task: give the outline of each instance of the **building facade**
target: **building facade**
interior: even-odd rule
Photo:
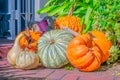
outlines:
[[[0,39],[3,38],[7,39],[14,40],[17,34],[23,30],[24,30],[26,26],[27,26],[29,22],[31,22],[35,20],[40,20],[38,19],[42,18],[42,16],[37,14],[36,13],[37,10],[43,7],[47,0],[0,0]]]

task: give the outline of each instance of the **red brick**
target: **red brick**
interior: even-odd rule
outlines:
[[[4,46],[5,47],[0,47],[0,55],[3,59],[4,58],[7,56],[8,51],[8,47]]]
[[[66,75],[66,74],[70,71],[61,69],[56,69],[55,72],[54,72],[46,78],[50,79],[48,80],[55,80],[60,79]]]
[[[4,72],[5,73],[9,73],[9,72],[13,73],[14,72],[18,72],[17,69],[12,69],[8,70],[0,71],[0,73]]]
[[[30,70],[29,69],[26,73],[26,71],[20,73],[14,74],[14,77],[22,77],[35,78],[45,78],[49,75],[55,70],[53,69],[40,69],[36,70],[31,70],[33,71]],[[30,71],[30,74],[29,72]],[[21,74],[22,73],[24,74]],[[18,76],[18,74],[19,74],[19,75]]]
[[[16,75],[29,75],[33,74],[33,75],[37,73],[39,71],[37,70],[26,70],[22,71],[13,73]]]
[[[6,58],[8,51],[12,48],[13,44],[0,44],[0,55],[2,58]]]
[[[106,76],[104,77],[108,76],[112,76],[116,73],[115,72],[114,70],[109,70],[107,71],[103,71],[99,72],[98,78],[99,77],[103,77]]]
[[[7,60],[3,60],[5,61],[0,61],[0,66],[5,65],[9,64],[8,63]]]
[[[15,69],[13,67],[9,67],[7,68],[1,68],[0,71],[1,73],[1,71],[6,72],[4,71]]]
[[[80,78],[80,74],[68,74],[60,80],[79,80],[78,78]],[[80,79],[81,80],[81,79]]]
[[[101,77],[103,76],[99,77],[95,77],[95,75],[90,77],[81,76],[80,79],[81,80],[114,80],[114,77],[112,76],[107,76]]]
[[[72,72],[68,74],[64,77],[63,78],[62,80],[77,80],[78,79],[79,80],[78,78],[80,78],[80,80],[107,80],[113,80],[113,77],[114,71],[108,71],[94,72],[82,72],[78,71],[80,72],[76,71],[72,71]],[[105,78],[106,78],[107,79],[105,79]]]
[[[112,76],[107,75],[105,76],[101,76],[103,75],[99,76],[96,74],[94,74],[94,75],[90,73],[85,75],[86,74],[82,75],[84,74],[72,73],[71,74],[67,74],[66,76],[61,79],[64,80],[113,80],[114,77]]]
[[[120,76],[118,76],[117,75],[116,80],[120,80]]]
[[[95,80],[115,80],[113,79],[114,77],[114,72],[116,71],[100,71],[102,72],[97,72],[98,74],[96,78],[98,78]],[[95,78],[96,75],[92,75],[92,78]]]
[[[40,77],[46,77],[55,71],[55,69],[45,69],[47,68],[39,70],[38,70],[36,74],[37,75]]]

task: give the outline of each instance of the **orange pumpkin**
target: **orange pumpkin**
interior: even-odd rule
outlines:
[[[40,32],[36,32],[35,30],[35,26],[33,31],[28,30],[30,29],[28,28],[27,27],[23,37],[21,38],[19,42],[20,42],[20,47],[24,50],[26,47],[29,51],[34,52],[37,50],[37,42],[40,37],[42,33],[43,32],[38,31]]]
[[[94,30],[95,31],[90,31],[92,32],[88,33],[81,35],[77,36],[68,44],[67,51],[67,56],[71,64],[75,67],[82,71],[93,71],[99,68],[101,64],[102,63],[106,61],[109,57],[110,53],[109,55],[109,49],[110,49],[112,45],[111,41],[107,40],[107,38],[103,32],[102,31]]]
[[[57,29],[62,29],[61,26],[63,26],[71,29],[74,30],[74,31],[79,33],[80,35],[83,29],[83,25],[80,25],[80,18],[79,18],[75,16],[66,15],[68,16],[63,16],[59,18],[56,19],[54,23],[54,28]]]
[[[102,55],[100,50],[99,49],[94,43],[92,40],[92,38],[87,34],[83,34],[85,35],[80,35],[74,38],[69,44],[67,48],[67,56],[72,65],[82,71],[91,71],[95,70],[99,68],[101,64]]]
[[[109,49],[111,48],[112,44],[112,42],[111,41],[107,39],[106,34],[105,36],[104,32],[98,30],[95,30],[91,31],[92,35],[96,38],[94,39],[93,40],[98,47],[99,47],[102,52],[103,56],[102,57],[102,63],[106,61],[109,57],[110,56]]]
[[[80,18],[76,16],[73,16],[72,14],[76,6],[77,2],[75,2],[70,9],[68,15],[67,16],[63,16],[58,18],[54,21],[54,28],[57,29],[64,29],[61,27],[64,27],[69,28],[78,33],[81,34],[82,31],[84,27],[84,25],[83,21],[81,25],[80,22]]]

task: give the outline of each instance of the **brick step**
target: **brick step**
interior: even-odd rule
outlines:
[[[2,58],[6,58],[7,56],[8,51],[12,48],[13,44],[14,43],[6,43],[8,44],[4,43],[2,44],[0,44],[0,60]]]
[[[106,71],[102,71],[98,72],[100,71],[90,72],[82,72],[76,69],[72,70],[65,70],[64,68],[56,69],[51,69],[45,68],[41,66],[40,65],[37,69],[31,70],[26,70],[16,69],[8,63],[6,57],[8,52],[11,48],[13,45],[13,43],[9,43],[5,44],[0,44],[0,52],[2,59],[0,59],[0,80],[120,80],[120,75],[119,77],[120,71],[120,65],[113,67],[115,68],[109,69]]]
[[[6,59],[2,60],[0,62],[0,80],[10,80],[8,79],[13,80],[120,80],[120,78],[117,74],[119,73],[119,70],[111,69],[106,71],[102,71],[88,72],[82,72],[76,69],[72,70],[66,70],[62,68],[58,69],[50,69],[40,66],[36,69],[32,70],[27,70],[17,69],[12,66],[8,63]],[[119,65],[118,67],[120,67]]]

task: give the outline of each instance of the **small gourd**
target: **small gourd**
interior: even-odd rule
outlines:
[[[39,61],[40,63],[38,55],[36,54],[37,50],[37,41],[40,37],[41,32],[35,32],[35,26],[33,31],[30,31],[28,27],[27,27],[24,35],[26,36],[23,36],[20,40],[20,46],[22,49],[22,50],[18,55],[16,59],[16,68],[25,69],[33,69],[38,67],[39,65]]]
[[[17,35],[17,36],[16,38],[13,46],[8,53],[7,56],[8,61],[10,64],[19,68],[26,69],[31,69],[37,67],[39,64],[38,65],[39,59],[38,57],[35,56],[37,56],[36,51],[37,53],[37,41],[40,37],[41,33],[40,31],[38,32],[35,31],[36,27],[33,27],[33,31],[31,30],[27,27],[26,30]],[[35,60],[37,62],[30,62],[28,63],[29,65],[26,65],[23,64],[26,64],[26,59],[22,58],[24,57],[26,56],[27,54],[27,58],[32,59],[33,59],[33,61]],[[23,60],[22,64],[18,64],[21,62],[21,58],[24,59]],[[29,66],[31,65],[30,64],[33,65],[34,63],[34,66]],[[24,65],[23,67],[20,65]],[[26,50],[27,48],[27,52]],[[18,57],[22,57],[20,58]],[[23,54],[24,53],[26,54]],[[31,54],[28,54],[29,53]]]
[[[21,51],[17,57],[16,60],[16,67],[22,69],[33,69],[38,67],[39,65],[39,59],[38,55],[34,53],[27,50],[23,50],[25,51]]]

